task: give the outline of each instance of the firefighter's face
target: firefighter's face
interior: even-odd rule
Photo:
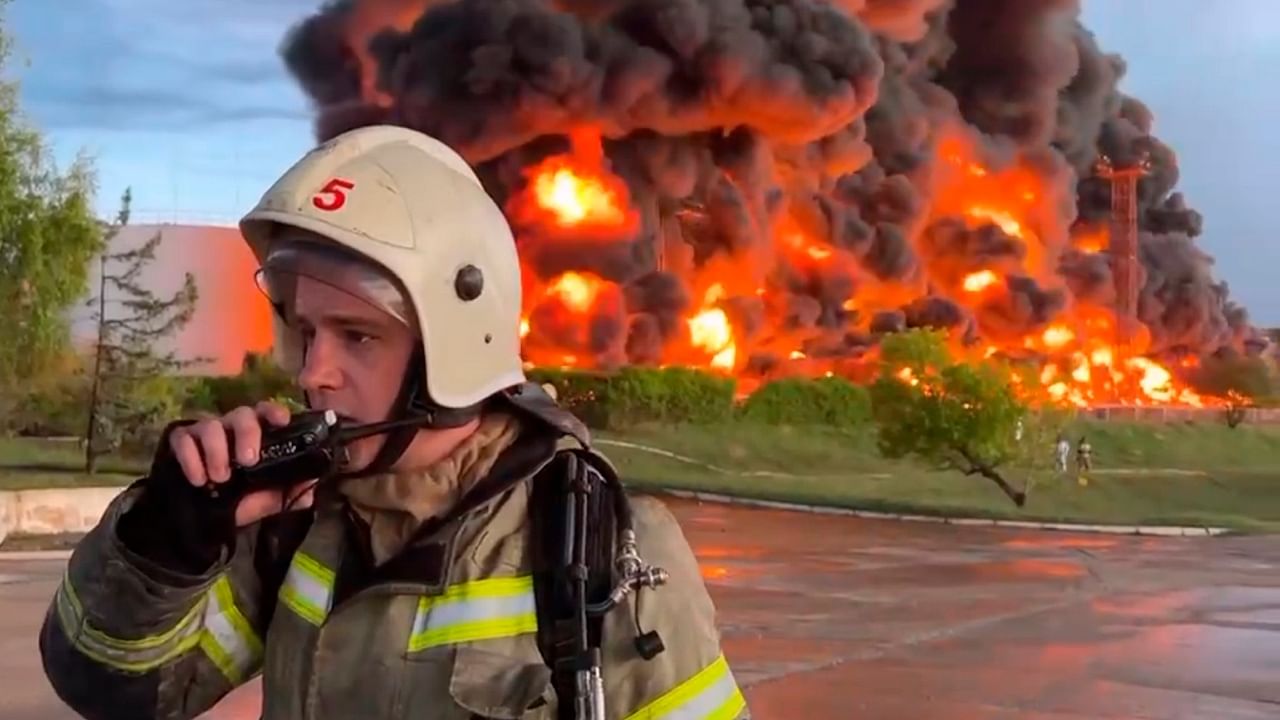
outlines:
[[[298,276],[288,324],[300,334],[305,348],[305,359],[297,380],[313,408],[332,410],[361,422],[375,422],[388,419],[401,386],[417,337],[403,322],[368,302],[339,288],[305,276]],[[349,446],[349,469],[358,470],[372,462],[385,437],[378,435],[358,441]]]

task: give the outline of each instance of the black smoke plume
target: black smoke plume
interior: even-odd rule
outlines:
[[[547,322],[545,333],[561,333],[602,363],[655,362],[688,313],[703,305],[690,271],[731,257],[771,291],[767,297],[730,297],[718,302],[750,337],[793,332],[804,347],[857,356],[881,333],[922,325],[958,328],[969,335],[1003,339],[1040,331],[1074,305],[1112,306],[1114,261],[1105,253],[1074,248],[1071,235],[1104,226],[1110,214],[1110,187],[1093,169],[1103,153],[1117,166],[1147,158],[1152,169],[1138,184],[1142,281],[1139,316],[1150,330],[1153,355],[1258,350],[1261,337],[1211,274],[1212,260],[1194,245],[1203,221],[1176,188],[1177,156],[1151,134],[1152,112],[1117,89],[1126,69],[1121,57],[1104,52],[1080,21],[1079,0],[403,0],[337,0],[293,28],[282,49],[286,64],[314,104],[318,139],[373,122],[403,124],[443,139],[476,165],[490,192],[503,204],[524,190],[528,166],[567,150],[569,133],[586,125],[599,129],[611,170],[625,180],[639,221],[634,236],[610,243],[560,238],[554,243],[517,228],[525,258],[544,281],[565,270],[587,270],[621,285],[621,296],[582,330]],[[1000,226],[937,211],[949,171],[939,148],[944,138],[959,134],[974,144],[977,158],[994,168],[1016,164],[1041,174],[1046,189],[1032,216],[1038,224],[1034,242]],[[816,266],[778,240],[776,227],[783,214],[834,255],[834,262]],[[994,294],[975,301],[960,288],[966,272],[995,269],[1002,275]],[[782,359],[762,350],[747,367],[771,367]],[[367,25],[384,13],[387,27],[372,33]]]

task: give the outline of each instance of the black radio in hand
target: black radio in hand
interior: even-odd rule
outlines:
[[[232,462],[230,479],[224,483],[210,483],[206,486],[212,498],[237,501],[248,492],[266,489],[284,489],[305,481],[324,477],[336,469],[342,448],[337,434],[338,416],[332,409],[295,414],[287,425],[280,427],[264,426],[258,462],[249,466]],[[229,454],[235,458],[234,435],[228,430]]]
[[[346,447],[349,443],[403,426],[422,424],[422,418],[409,418],[371,423],[350,422],[332,410],[312,410],[293,415],[289,423],[281,428],[264,425],[258,461],[250,466],[232,462],[230,479],[223,483],[209,483],[204,486],[211,497],[221,502],[236,503],[248,492],[267,489],[285,489],[309,480],[321,480],[336,475],[346,460]],[[229,456],[235,457],[234,434],[227,430]]]

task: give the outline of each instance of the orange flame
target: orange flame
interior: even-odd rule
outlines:
[[[508,201],[508,211],[519,225],[535,227],[544,232],[561,236],[579,233],[625,237],[634,232],[637,224],[637,215],[630,206],[629,193],[625,182],[609,170],[603,152],[598,131],[585,127],[571,133],[571,153],[549,156],[525,172],[529,184],[525,192],[517,194]]]
[[[617,192],[599,178],[576,173],[572,167],[560,165],[554,160],[535,175],[534,189],[539,205],[552,211],[560,224],[570,226],[582,224],[621,224],[625,219],[625,214],[618,201]]]
[[[1108,229],[1104,226],[1096,229],[1084,231],[1072,237],[1072,243],[1074,247],[1083,252],[1092,253],[1096,253],[1101,252],[1107,248],[1109,244],[1109,236]]]
[[[794,322],[795,314],[830,312],[778,292],[780,279],[729,253],[695,261],[681,254],[687,245],[665,244],[664,269],[681,276],[696,298],[661,348],[658,364],[699,366],[726,373],[741,373],[763,354],[778,374],[833,375],[870,380],[874,352],[859,359],[826,360],[827,353],[810,352],[831,337],[811,329],[813,320]],[[1006,273],[1021,272],[1046,284],[1055,282],[1051,260],[1068,245],[1091,252],[1105,248],[1105,228],[1057,236],[1043,209],[1054,201],[1053,191],[1031,165],[985,166],[971,143],[960,137],[947,137],[938,148],[956,170],[937,192],[931,211],[935,217],[960,217],[970,224],[992,224],[1022,246],[1022,252],[984,269],[946,267],[947,259],[924,258],[930,286],[952,289],[952,300],[976,310],[1001,300],[990,292],[1005,285]],[[1068,405],[1179,403],[1197,405],[1219,402],[1183,388],[1172,370],[1140,354],[1141,345],[1120,345],[1114,317],[1108,309],[1079,303],[1038,330],[1016,338],[989,334],[981,345],[957,348],[975,363],[991,357],[1038,361],[1030,375],[1016,378],[1019,393],[1038,386],[1041,400]],[[507,201],[521,242],[632,242],[639,235],[639,217],[624,182],[611,172],[595,130],[574,132],[570,152],[545,158],[527,170],[527,186]],[[533,364],[599,368],[601,360],[591,341],[596,328],[625,326],[639,314],[627,307],[620,285],[586,272],[567,272],[545,281],[524,267],[526,315],[521,324],[525,359]],[[827,272],[843,273],[847,253],[830,243],[821,216],[793,207],[784,209],[771,229],[776,250],[796,272],[786,282],[821,282]],[[849,334],[866,333],[877,311],[898,308],[919,297],[919,287],[855,276],[849,296],[836,302],[847,317]],[[712,222],[703,209],[681,208],[679,222]],[[739,377],[739,389],[755,387],[761,377]],[[916,386],[922,381],[905,368],[898,377]],[[736,326],[738,317],[755,317],[752,328]],[[755,310],[741,316],[730,310],[740,303]]]
[[[988,270],[983,270],[968,274],[963,280],[963,286],[966,291],[972,293],[976,293],[985,289],[998,282],[998,277],[995,272]]]
[[[733,370],[737,353],[732,331],[727,315],[721,308],[709,307],[690,318],[687,322],[693,345],[711,355],[710,366],[722,370]],[[704,297],[704,305],[709,306],[719,301],[723,291],[722,285],[711,285]]]
[[[568,307],[577,312],[585,312],[589,310],[596,293],[598,286],[595,281],[582,274],[574,272],[567,272],[557,278],[548,288],[548,292],[557,296]]]

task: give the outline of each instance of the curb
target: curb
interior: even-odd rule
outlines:
[[[124,485],[74,488],[50,488],[0,491],[0,543],[9,535],[51,535],[72,532],[86,532],[96,525],[112,500],[125,490]]]
[[[70,550],[55,550],[53,551],[0,551],[0,561],[34,561],[57,560],[68,560],[73,552]]]
[[[963,526],[994,527],[1124,535],[1179,537],[1209,537],[1226,535],[1235,532],[1227,528],[1182,526],[1138,526],[1079,524],[1052,522],[1002,520],[975,518],[957,518],[911,514],[888,513],[728,496],[719,494],[675,489],[654,489],[654,493],[706,502],[732,505],[749,506],[800,512],[849,516],[871,519],[930,523]]]
[[[1137,526],[963,518],[880,512],[729,496],[720,494],[674,489],[655,488],[648,492],[704,502],[823,514],[850,516],[869,519],[923,522],[952,525],[1128,535],[1176,537],[1208,537],[1226,535],[1235,532],[1227,528],[1179,526]],[[126,488],[120,487],[93,487],[76,489],[0,491],[0,543],[10,534],[37,535],[54,535],[69,532],[86,532],[96,525],[111,500]],[[0,559],[58,559],[65,551],[0,552]]]

